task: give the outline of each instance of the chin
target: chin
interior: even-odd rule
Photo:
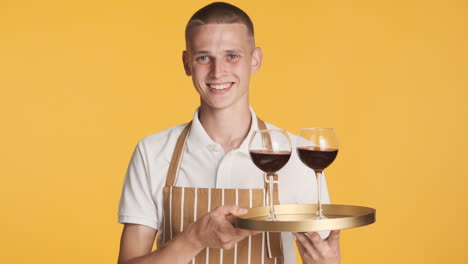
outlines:
[[[203,104],[206,106],[207,106],[212,109],[219,110],[227,109],[232,108],[237,108],[243,105],[244,105],[244,103],[239,101],[233,101],[215,102],[206,102],[206,100]],[[248,107],[248,102],[245,102],[245,106]]]
[[[212,109],[221,110],[229,108],[232,105],[228,104],[206,104]]]
[[[223,101],[224,102],[218,101],[214,101],[216,102],[210,101],[203,101],[202,104],[212,109],[216,109],[220,110],[225,109],[230,107],[235,104],[233,102]]]

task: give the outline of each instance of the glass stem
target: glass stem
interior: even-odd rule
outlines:
[[[268,174],[269,180],[269,199],[270,211],[269,216],[270,214],[270,220],[274,221],[278,220],[276,218],[276,214],[274,208],[274,175],[270,174],[269,176]]]
[[[320,219],[323,218],[324,218],[321,201],[321,179],[322,171],[317,171],[316,173],[317,191],[317,202],[318,206],[316,214],[316,218]]]

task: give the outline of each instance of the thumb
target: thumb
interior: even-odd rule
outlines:
[[[248,209],[242,208],[238,208],[235,210],[231,211],[231,214],[235,216],[239,216],[244,215],[248,213]]]
[[[227,206],[223,206],[219,207],[219,208],[223,214],[224,215],[226,216],[231,215],[238,216],[246,214],[248,211],[248,210],[243,208],[239,208],[238,206],[233,205],[229,205]]]

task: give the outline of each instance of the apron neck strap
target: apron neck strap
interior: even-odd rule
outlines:
[[[266,133],[262,133],[262,141],[264,146],[267,146],[267,149],[272,149],[272,144],[270,135]],[[261,119],[257,117],[258,129],[261,130],[266,130],[267,128],[265,122],[261,120]]]
[[[182,161],[182,156],[187,136],[191,128],[192,121],[185,126],[185,127],[179,137],[176,144],[171,160],[169,167],[168,172],[166,179],[166,186],[172,186],[175,184],[176,178],[179,170],[181,159]]]
[[[176,182],[184,150],[185,146],[185,143],[187,139],[187,135],[189,134],[192,123],[193,122],[189,122],[185,127],[179,137],[176,144],[170,163],[166,179],[166,186],[173,186]],[[258,117],[257,116],[258,129],[267,129],[265,122]],[[268,136],[263,138],[263,140],[266,144],[271,145],[271,140]]]

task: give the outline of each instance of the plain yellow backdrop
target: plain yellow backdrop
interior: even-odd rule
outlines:
[[[251,87],[251,104],[261,117],[295,133],[302,127],[325,126],[335,127],[341,143],[339,156],[326,173],[333,203],[370,206],[377,209],[377,222],[371,226],[343,231],[341,242],[344,263],[468,263],[467,135],[468,95],[468,2],[464,0],[426,1],[369,1],[292,0],[288,1],[233,1],[251,16],[255,24],[257,45],[263,47],[264,61],[262,69],[254,75]],[[0,178],[0,263],[116,263],[121,226],[117,221],[117,209],[125,171],[132,152],[139,139],[190,119],[199,102],[189,78],[185,76],[181,62],[181,53],[184,48],[183,31],[188,18],[208,1],[51,1],[26,1],[0,0],[0,7]]]

